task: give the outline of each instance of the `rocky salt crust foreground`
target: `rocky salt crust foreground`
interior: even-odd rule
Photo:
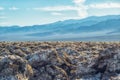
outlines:
[[[120,42],[0,42],[0,80],[120,80]]]

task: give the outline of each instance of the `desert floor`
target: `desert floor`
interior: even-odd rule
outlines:
[[[120,42],[0,42],[0,80],[120,80]]]

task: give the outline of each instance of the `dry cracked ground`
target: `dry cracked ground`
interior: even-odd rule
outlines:
[[[0,80],[120,80],[120,42],[0,42]]]

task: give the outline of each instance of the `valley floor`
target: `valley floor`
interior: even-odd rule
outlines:
[[[0,42],[0,80],[120,80],[120,42]]]

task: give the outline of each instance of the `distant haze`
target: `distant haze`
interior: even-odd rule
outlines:
[[[54,23],[42,25],[26,26],[22,27],[16,26],[4,27],[0,27],[0,41],[120,41],[120,15],[113,15],[109,16],[95,17],[96,16],[86,18],[84,19],[76,20],[72,19],[63,21],[59,21]]]

